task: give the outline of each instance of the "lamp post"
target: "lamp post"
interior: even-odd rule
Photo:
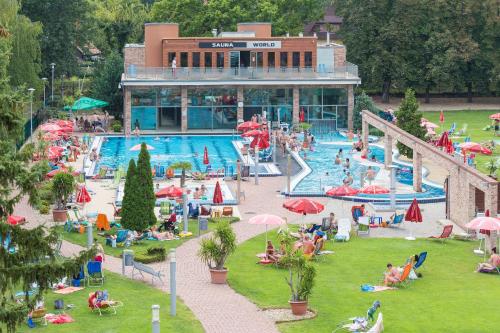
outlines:
[[[62,74],[61,77],[61,98],[60,102],[63,102],[64,96],[64,84],[65,74]]]
[[[152,333],[160,333],[160,306],[158,305],[152,305]]]
[[[43,84],[43,106],[45,109],[46,105],[46,84],[48,79],[45,77],[42,78]]]
[[[55,63],[52,63],[50,64],[51,68],[51,102],[53,102],[54,98],[54,79]]]
[[[29,88],[28,90],[30,94],[30,137],[32,136],[33,132],[33,97],[33,92],[36,90],[33,88]]]

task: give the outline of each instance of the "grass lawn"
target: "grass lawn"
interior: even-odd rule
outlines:
[[[143,240],[129,248],[134,251],[135,254],[145,254],[148,248],[153,247],[164,247],[168,252],[171,248],[175,248],[184,242],[194,237],[198,236],[198,221],[193,219],[189,221],[188,230],[194,234],[190,237],[181,238],[177,240],[161,241]],[[87,237],[86,233],[81,234],[76,232],[69,232],[64,231],[63,226],[56,227],[62,236],[63,239],[72,243],[77,244],[85,247],[87,243]],[[111,255],[119,258],[125,248],[122,246],[118,246],[114,248],[105,244],[106,240],[104,236],[98,236],[94,228],[94,237],[97,238],[97,242],[101,244],[107,255]],[[208,222],[208,231],[214,229],[216,224],[215,222]],[[229,218],[220,218],[223,219],[231,219]]]
[[[58,325],[49,323],[47,327],[39,325],[34,330],[23,324],[17,332],[74,332],[83,333],[100,332],[104,333],[119,332],[151,332],[151,305],[160,304],[160,312],[161,332],[203,332],[202,326],[186,306],[178,299],[177,304],[177,317],[171,317],[169,313],[169,295],[143,283],[134,281],[106,271],[105,274],[106,280],[103,287],[92,287],[67,295],[60,295],[50,292],[45,296],[45,304],[48,312],[56,313],[53,309],[54,300],[63,299],[65,305],[74,304],[76,308],[65,311],[74,319],[73,323]],[[111,299],[122,301],[125,306],[117,308],[117,315],[105,314],[101,316],[96,312],[91,312],[87,305],[88,293],[99,289],[108,291]]]
[[[332,332],[339,323],[353,316],[363,316],[375,300],[381,300],[381,310],[384,316],[385,332],[498,332],[500,325],[499,307],[500,293],[500,275],[473,273],[477,264],[482,258],[474,255],[472,249],[477,246],[477,242],[448,241],[444,244],[424,239],[411,242],[401,239],[352,238],[348,243],[333,243],[328,240],[326,249],[335,250],[334,254],[326,255],[319,261],[313,262],[317,269],[317,279],[308,305],[318,313],[315,319],[282,324],[278,325],[282,332]],[[265,239],[262,235],[241,244],[235,254],[231,256],[227,265],[230,271],[228,276],[231,287],[254,302],[260,307],[288,307],[289,289],[284,279],[287,275],[287,271],[269,266],[258,265],[255,254],[263,252]],[[380,284],[383,278],[383,273],[388,262],[402,266],[408,256],[428,250],[427,260],[419,270],[423,274],[423,278],[412,282],[407,288],[370,294],[359,290],[362,284]],[[273,238],[274,245],[279,243]]]
[[[464,110],[462,111],[445,111],[444,114],[445,118],[444,129],[449,130],[454,121],[457,125],[457,130],[460,130],[464,124],[468,124],[467,135],[471,137],[471,141],[479,143],[492,140],[500,140],[500,136],[495,138],[493,130],[487,131],[483,131],[483,128],[493,123],[489,118],[490,115],[500,112],[500,110]],[[488,174],[486,164],[492,157],[496,159],[500,157],[500,145],[498,145],[495,150],[492,156],[486,156],[478,154],[476,156],[477,169],[482,172]],[[440,112],[426,112],[424,114],[424,118],[439,125],[439,116]],[[465,136],[458,138],[453,138],[452,141],[464,142]],[[438,128],[435,132],[440,134],[443,128]],[[500,178],[500,170],[498,170],[497,174]]]

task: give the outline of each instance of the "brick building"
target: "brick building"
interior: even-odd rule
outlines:
[[[360,83],[356,66],[346,61],[345,46],[333,44],[325,46],[318,45],[316,37],[272,37],[270,23],[240,23],[236,32],[213,33],[214,37],[179,37],[179,25],[171,23],[147,23],[145,27],[145,44],[127,44],[124,50],[124,71],[121,84],[124,91],[124,114],[126,135],[137,126],[142,130],[164,131],[217,130],[233,130],[238,122],[249,120],[253,114],[265,114],[268,120],[275,122],[295,123],[299,121],[299,114],[306,121],[323,121],[335,128],[352,128],[353,86]]]

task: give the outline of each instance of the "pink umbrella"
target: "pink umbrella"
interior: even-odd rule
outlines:
[[[425,122],[424,125],[427,129],[432,128],[432,129],[439,128],[439,125],[436,124],[431,122]]]
[[[490,217],[484,216],[482,217],[477,217],[475,218],[464,226],[469,229],[479,230],[496,231],[500,231],[500,219],[494,217]]]
[[[433,128],[426,128],[427,132],[427,134],[431,135],[435,135],[436,133]]]
[[[386,188],[381,186],[375,185],[370,185],[362,188],[359,192],[359,193],[368,194],[385,194],[390,192],[389,189]]]
[[[132,151],[137,151],[141,150],[141,144],[138,144],[134,146],[129,150]],[[155,148],[149,145],[146,145],[146,149],[149,150],[154,150]]]
[[[63,127],[69,127],[73,128],[74,126],[72,121],[68,120],[57,120],[55,123],[60,126]]]
[[[266,227],[266,250],[267,248],[267,237],[268,225],[282,225],[287,224],[285,220],[275,215],[269,214],[261,214],[253,217],[249,219],[248,223],[250,224],[259,225],[265,225]]]
[[[330,190],[326,192],[326,195],[333,196],[352,196],[357,194],[358,192],[359,194],[359,190],[349,187],[351,186],[346,185],[342,185],[342,186],[330,189]]]
[[[497,114],[490,115],[490,116],[489,118],[493,120],[500,120],[500,113],[495,113]]]
[[[59,125],[52,123],[47,123],[40,126],[40,128],[41,131],[51,132],[62,131],[62,129]]]
[[[60,137],[57,133],[56,135],[57,132],[48,132],[43,135],[43,140],[46,141],[56,141],[60,139]]]
[[[482,146],[481,144],[472,142],[463,142],[465,143],[461,143],[459,146],[462,150],[471,152],[480,153],[486,155],[491,155],[492,153],[492,151],[491,150],[487,148]]]

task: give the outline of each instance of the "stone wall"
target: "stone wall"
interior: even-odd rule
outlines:
[[[131,64],[139,66],[144,66],[145,62],[145,50],[144,45],[134,44],[127,44],[124,49],[124,71],[126,71],[126,67]]]

